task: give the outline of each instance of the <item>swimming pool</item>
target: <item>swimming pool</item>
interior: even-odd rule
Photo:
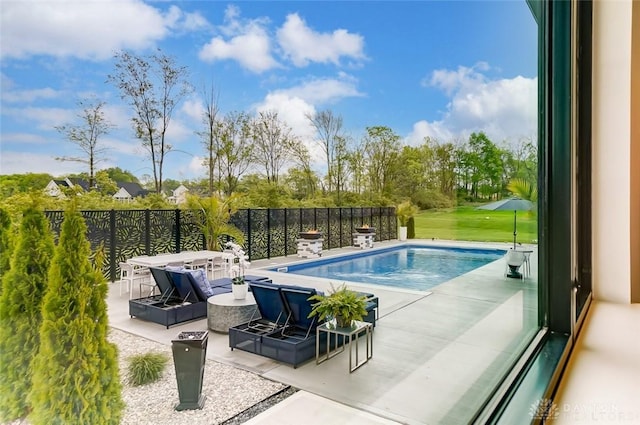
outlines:
[[[423,291],[503,257],[507,251],[494,249],[457,248],[411,245],[397,247],[328,259],[323,259],[307,263],[275,268],[270,270],[331,279],[338,281],[347,281],[376,284]]]

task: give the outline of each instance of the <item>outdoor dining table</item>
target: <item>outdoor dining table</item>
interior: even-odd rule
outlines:
[[[221,258],[227,260],[232,260],[234,256],[232,253],[218,251],[202,250],[200,251],[186,251],[178,253],[168,254],[163,254],[152,256],[143,256],[133,257],[127,260],[127,263],[141,267],[162,267],[172,263],[189,262],[197,260]]]

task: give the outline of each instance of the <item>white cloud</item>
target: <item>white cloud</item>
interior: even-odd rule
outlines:
[[[194,132],[194,128],[181,120],[174,117],[170,122],[166,132],[166,142],[170,145],[175,149],[180,149],[180,145],[185,142],[193,139],[197,137]]]
[[[275,92],[267,95],[263,102],[256,106],[256,112],[274,111],[278,113],[279,119],[288,125],[292,130],[295,135],[305,140],[313,137],[314,131],[307,116],[315,114],[315,108],[312,104],[301,98],[280,92]]]
[[[355,86],[356,80],[345,74],[340,74],[338,79],[314,79],[294,87],[274,91],[268,94],[262,102],[254,106],[255,112],[272,111],[278,112],[278,117],[292,129],[293,134],[299,137],[309,150],[312,158],[316,162],[322,164],[322,152],[314,141],[315,135],[315,130],[308,117],[316,114],[316,106],[323,104],[336,102],[345,97],[364,96]]]
[[[271,42],[266,27],[266,21],[262,19],[241,21],[237,7],[229,6],[225,13],[225,25],[219,29],[227,39],[221,36],[216,36],[199,51],[199,58],[204,61],[209,62],[229,59],[238,61],[243,67],[255,73],[261,73],[279,65],[271,53]]]
[[[27,122],[39,129],[46,130],[54,130],[54,127],[71,122],[75,119],[76,112],[70,109],[60,108],[28,107],[26,108],[3,108],[3,115],[11,116],[15,121]]]
[[[192,13],[183,11],[175,5],[172,5],[164,18],[166,25],[174,31],[183,32],[190,32],[208,28],[211,26],[207,20],[200,13],[196,12]]]
[[[355,80],[346,76],[343,74],[341,79],[323,78],[314,79],[297,86],[287,89],[278,90],[277,93],[283,94],[292,97],[297,97],[302,99],[309,103],[316,104],[333,103],[347,97],[360,97],[365,96],[357,90]]]
[[[86,171],[86,165],[75,162],[65,162],[55,160],[55,155],[40,153],[7,151],[3,150],[0,156],[0,174],[48,173],[54,176],[59,176]]]
[[[424,86],[431,86],[436,87],[444,91],[447,95],[451,95],[455,91],[459,90],[465,87],[471,87],[486,81],[486,77],[476,70],[485,71],[489,70],[488,64],[484,62],[479,62],[471,68],[460,66],[455,71],[443,69],[433,71],[429,78],[425,78],[420,82]]]
[[[148,48],[178,29],[186,30],[205,25],[202,18],[197,15],[183,13],[174,5],[165,13],[139,0],[97,1],[80,2],[72,0],[42,1],[31,0],[3,2],[1,20],[2,58],[26,58],[33,55],[49,55],[59,57],[73,57],[98,60],[110,58],[115,50]]]
[[[308,27],[304,20],[294,13],[288,15],[284,24],[277,32],[278,42],[285,56],[292,61],[295,66],[302,67],[306,66],[311,62],[340,64],[340,58],[344,56],[352,59],[361,60],[365,59],[364,50],[364,40],[361,35],[350,33],[344,29],[338,29],[330,33],[319,33]]]
[[[8,133],[6,134],[2,134],[2,145],[11,144],[24,144],[41,145],[47,143],[47,139],[43,136],[39,134],[27,133]]]
[[[180,111],[195,123],[199,124],[202,123],[203,116],[205,112],[205,108],[201,99],[188,99],[183,103]]]
[[[505,140],[514,141],[537,133],[537,78],[527,78],[520,76],[508,79],[491,79],[477,70],[484,71],[489,69],[485,63],[481,63],[472,68],[460,67],[456,71],[437,70],[423,80],[423,84],[438,88],[445,92],[451,98],[441,119],[429,122],[425,120],[415,123],[412,131],[407,138],[408,142],[413,144],[420,143],[424,137],[430,137],[445,142],[454,139],[467,139],[470,133],[482,131],[496,144]]]
[[[203,164],[204,158],[199,156],[194,156],[189,162],[186,167],[180,169],[179,174],[185,178],[201,177],[206,174],[206,170]]]
[[[314,130],[307,116],[315,114],[317,105],[336,102],[346,97],[365,96],[356,89],[356,80],[342,73],[337,79],[324,78],[311,80],[290,88],[277,90],[268,94],[262,102],[253,107],[258,112],[273,110],[277,112],[280,119],[287,123],[300,138],[313,138]]]
[[[47,88],[24,90],[3,90],[2,96],[2,100],[11,103],[31,103],[40,99],[53,99],[58,97],[63,93],[48,87]]]

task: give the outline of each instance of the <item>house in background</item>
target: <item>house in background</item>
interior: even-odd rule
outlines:
[[[64,189],[73,189],[80,192],[89,190],[89,183],[83,179],[77,178],[65,178],[63,179],[55,179],[50,181],[47,185],[44,190],[47,195],[60,198],[65,198]]]
[[[142,188],[139,183],[129,182],[116,182],[119,189],[113,196],[113,198],[121,202],[131,202],[134,198],[139,197],[144,197],[150,192],[147,190]]]
[[[189,189],[184,186],[182,184],[179,186],[174,190],[173,191],[172,195],[167,198],[167,199],[170,203],[177,204],[181,204],[185,202],[186,202],[186,196],[188,191],[189,193]]]

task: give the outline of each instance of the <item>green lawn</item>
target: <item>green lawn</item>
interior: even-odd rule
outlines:
[[[453,240],[513,242],[513,227],[514,215],[513,211],[497,211],[477,210],[472,206],[462,206],[454,209],[444,210],[425,210],[415,216],[415,228],[416,238],[423,239],[429,239],[433,238]],[[537,218],[534,212],[521,211],[517,212],[517,241],[523,243],[536,243],[538,238],[537,233]]]

